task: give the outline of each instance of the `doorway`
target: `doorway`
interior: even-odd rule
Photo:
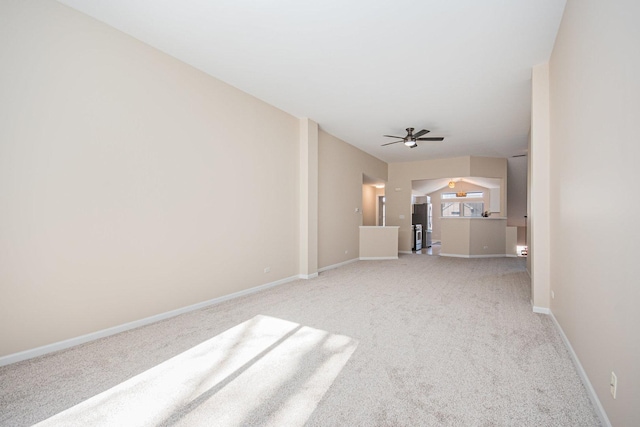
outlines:
[[[378,196],[378,225],[381,226],[386,226],[386,208],[385,204],[386,200],[384,195],[380,195],[382,196]]]

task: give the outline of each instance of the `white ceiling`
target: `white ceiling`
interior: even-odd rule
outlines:
[[[507,157],[525,152],[530,124],[530,97],[531,67],[549,59],[566,0],[396,0],[392,1],[338,0],[180,0],[59,0],[64,3],[110,25],[293,115],[312,118],[326,131],[387,162],[472,155]],[[414,150],[399,144],[381,147],[388,140],[383,134],[404,135],[406,127],[431,129],[431,136],[445,136],[445,142],[422,142]],[[260,131],[247,122],[245,131],[259,135]]]

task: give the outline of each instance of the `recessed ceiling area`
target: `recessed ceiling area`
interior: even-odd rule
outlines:
[[[363,174],[363,185],[367,185],[372,186],[379,188],[384,188],[385,184],[383,180]]]
[[[565,0],[476,1],[404,0],[371,2],[362,0],[338,1],[285,0],[276,2],[234,0],[162,2],[151,0],[58,0],[297,117],[307,117],[317,122],[323,130],[386,162],[410,161],[459,156],[508,157],[526,152],[530,122],[531,67],[548,61],[565,5]],[[430,136],[443,136],[443,142],[419,142],[415,149],[399,144],[380,147],[389,140],[383,134],[402,135],[407,127],[431,130]],[[245,131],[260,133],[249,122]]]
[[[472,177],[454,177],[450,178],[416,180],[412,181],[412,196],[424,196],[449,186],[448,185],[451,180],[455,183],[461,182],[465,182],[482,187],[490,189],[498,189],[502,184],[502,180],[498,178]],[[455,187],[451,190],[455,192]]]

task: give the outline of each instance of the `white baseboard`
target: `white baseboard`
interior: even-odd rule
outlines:
[[[549,315],[551,312],[549,308],[540,307],[536,306],[533,306],[533,311],[534,313],[545,314]]]
[[[362,261],[367,260],[397,260],[398,258],[398,256],[394,256],[396,257],[361,257],[358,259]]]
[[[611,427],[612,425],[585,371],[579,360],[579,359],[565,333],[552,312],[548,312],[552,320],[560,334],[564,343],[568,350],[581,379],[587,391],[589,397],[600,420],[605,427]]]
[[[318,273],[316,272],[317,273],[307,274],[301,274],[297,277],[300,279],[306,279],[304,280],[312,279],[318,277]]]
[[[505,257],[508,255],[502,254],[498,254],[474,255],[452,254],[444,253],[440,253],[440,256],[450,257],[463,258],[488,258]]]
[[[341,267],[349,264],[355,262],[359,261],[358,257],[353,259],[349,260],[335,264],[324,267],[318,269],[318,272],[321,272]]]
[[[507,254],[504,256],[509,257],[516,258],[519,256],[516,254]]]
[[[300,279],[302,275],[296,275],[265,284],[195,304],[141,319],[69,339],[16,353],[0,357],[0,366],[4,366],[75,346],[153,323],[182,314],[221,303],[228,300],[251,294],[293,281]],[[317,277],[316,273],[308,276]]]
[[[402,254],[412,254],[415,252],[411,251],[400,251],[397,253]]]

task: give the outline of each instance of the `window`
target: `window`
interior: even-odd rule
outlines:
[[[443,202],[442,204],[441,202],[441,207],[442,217],[459,217],[460,215],[460,202]]]
[[[475,191],[474,192],[458,193],[442,193],[441,196],[442,199],[469,198],[482,198],[483,196],[483,192]]]
[[[462,203],[463,207],[462,216],[467,217],[481,217],[483,212],[484,204],[481,202],[465,203]]]
[[[441,205],[441,217],[481,217],[484,209],[484,202],[442,202]]]

